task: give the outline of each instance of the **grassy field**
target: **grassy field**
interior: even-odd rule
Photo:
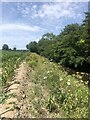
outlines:
[[[20,63],[26,56],[26,52],[20,51],[16,52],[18,51],[2,51],[2,73],[3,71],[2,78],[2,83],[3,85],[8,81],[6,80],[10,80],[10,78],[13,74],[14,70],[18,67]]]
[[[2,51],[0,49],[0,69],[2,66]]]
[[[0,89],[1,87],[0,92],[0,96],[1,100],[0,98],[0,104],[3,98],[4,96],[5,98],[5,96],[2,90],[4,86],[5,86],[7,82],[9,82],[12,78],[14,71],[17,67],[19,67],[21,61],[23,61],[23,60],[27,55],[27,53],[22,51],[17,51],[19,52],[15,51],[0,51],[0,56],[2,56],[0,59],[0,69],[2,70],[2,74],[0,74]]]
[[[34,110],[33,111],[30,109],[29,113],[33,115],[35,117],[41,117],[42,114],[48,113],[48,117],[53,118],[88,118],[88,105],[89,107],[88,100],[88,82],[83,82],[82,78],[83,77],[78,74],[73,74],[71,75],[66,72],[63,67],[55,63],[51,62],[47,59],[34,53],[22,52],[7,51],[3,51],[2,58],[2,82],[4,86],[5,86],[7,82],[11,80],[11,79],[14,74],[14,70],[19,67],[20,63],[24,60],[29,67],[30,69],[27,74],[27,79],[21,78],[24,79],[23,84],[24,88],[23,88],[26,95],[27,96],[26,101],[32,105]],[[1,95],[0,96],[1,97],[5,99],[5,94]],[[23,87],[20,84],[21,88]],[[30,85],[30,87],[27,86]],[[26,83],[27,81],[27,85]],[[0,102],[1,104],[1,100]]]
[[[2,78],[1,80],[2,75],[1,75],[2,63],[2,51],[0,49],[0,86],[1,88]]]
[[[75,74],[69,75],[62,67],[55,63],[51,62],[47,59],[44,58],[40,56],[35,54],[31,54],[27,59],[27,61],[30,67],[32,67],[35,72],[34,76],[33,77],[33,81],[36,85],[35,90],[36,94],[35,94],[37,97],[37,101],[33,100],[33,101],[35,108],[39,110],[40,108],[40,106],[44,106],[49,112],[53,114],[53,117],[68,118],[87,118],[88,116],[88,89],[87,82],[83,82],[81,76],[77,75],[77,79]],[[41,91],[40,87],[41,85],[44,89],[45,87],[47,92],[48,91],[50,95],[44,98],[44,104],[43,101],[41,99]]]

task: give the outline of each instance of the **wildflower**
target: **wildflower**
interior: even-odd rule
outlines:
[[[50,73],[50,71],[47,71],[47,73]]]
[[[62,77],[61,79],[60,77],[60,81],[63,81]]]
[[[85,84],[88,84],[88,81],[86,81]]]
[[[82,79],[81,82],[83,83]]]
[[[68,99],[71,99],[71,97],[68,97]]]
[[[67,85],[70,85],[70,82],[67,82]]]
[[[79,79],[82,79],[82,76],[79,76]]]
[[[46,77],[43,78],[44,80],[48,78]]]
[[[70,95],[73,96],[73,94]]]
[[[79,74],[79,72],[76,72],[76,74]]]
[[[70,79],[68,79],[68,82],[70,82]]]
[[[75,99],[78,100],[78,98]]]
[[[67,91],[70,92],[70,89]]]
[[[36,101],[39,99],[35,98],[35,102]]]

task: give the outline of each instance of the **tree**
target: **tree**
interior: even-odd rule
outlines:
[[[90,11],[89,11],[85,13],[85,20],[83,21],[83,25],[84,29],[83,36],[85,40],[87,49],[87,55],[90,56]],[[89,7],[90,7],[90,6],[89,5]]]
[[[43,35],[42,38],[42,39],[53,40],[55,37],[56,36],[52,33],[47,33]]]
[[[2,50],[9,50],[9,46],[6,44],[5,43],[2,47]]]
[[[85,39],[83,38],[82,34],[84,31],[84,29],[82,25],[76,24],[72,24],[65,26],[64,30],[59,34],[60,35],[55,36],[51,33],[44,34],[40,40],[39,41],[37,45],[38,45],[38,52],[39,54],[44,56],[50,59],[54,59],[52,60],[56,62],[58,63],[58,62],[67,67],[82,69],[83,67],[85,70],[86,62],[86,55],[85,53],[87,52],[86,49]]]
[[[39,54],[44,56],[48,58],[50,58],[50,55],[52,44],[56,36],[52,33],[46,33],[46,35],[45,33],[39,41],[37,45],[38,45],[38,52]]]
[[[16,51],[16,47],[14,47],[13,50]]]
[[[27,43],[26,48],[29,49],[29,45]]]
[[[53,60],[54,61],[58,63],[60,63],[64,66],[71,68],[74,68],[80,70],[87,71],[85,70],[89,71],[90,61],[90,33],[89,35],[90,29],[90,14],[89,12],[84,14],[86,14],[86,15],[85,19],[82,25],[76,24],[71,24],[66,26],[60,34],[56,36],[52,33],[48,33],[44,34],[40,40],[39,39],[38,43],[34,43],[32,42],[26,46],[31,51],[37,52],[38,50],[38,54],[39,54]]]
[[[89,35],[90,31],[90,10],[89,12],[85,12],[85,20],[83,22],[83,26],[85,26],[86,31],[89,37],[90,37],[90,33]]]
[[[33,41],[34,42],[30,42],[27,46],[26,44],[26,48],[30,50],[31,52],[35,52],[38,53],[37,42]]]

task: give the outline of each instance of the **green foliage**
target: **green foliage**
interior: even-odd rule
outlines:
[[[34,53],[36,50],[36,54],[37,53],[48,58],[49,59],[58,63],[62,64],[63,66],[72,68],[84,71],[90,71],[87,66],[90,66],[90,64],[87,60],[90,53],[90,45],[86,37],[84,37],[88,35],[86,34],[85,33],[86,21],[84,26],[83,24],[81,25],[75,24],[67,25],[60,34],[56,36],[51,33],[44,34],[37,44],[32,45],[34,46]],[[31,43],[27,46],[30,47],[28,46],[32,44],[33,43]],[[87,16],[86,14],[86,18],[87,20]],[[36,49],[35,47],[36,45]]]
[[[87,49],[87,55],[90,56],[90,11],[89,11],[85,13],[85,20],[83,21],[83,25],[84,29],[83,36],[86,41]],[[90,8],[90,4],[89,2],[89,6]]]
[[[37,66],[34,67],[34,76],[33,81],[38,87],[41,86],[41,88],[45,88],[46,91],[49,91],[50,95],[48,97],[46,93],[46,98],[44,98],[46,102],[41,104],[42,98],[41,96],[39,99],[40,93],[39,91],[38,100],[40,105],[43,104],[45,105],[47,110],[48,110],[51,115],[51,113],[54,114],[55,112],[55,116],[53,117],[57,118],[57,114],[59,118],[63,117],[70,118],[87,118],[88,116],[88,85],[87,87],[88,82],[83,82],[81,77],[80,80],[76,78],[76,75],[68,75],[68,74],[64,69],[62,72],[62,68],[60,65],[60,67],[55,63],[51,62],[47,59],[36,54],[31,54],[28,59],[28,60],[35,61],[35,58],[38,62],[37,61]],[[61,115],[61,111],[63,115],[62,117]],[[37,89],[36,91],[38,92]],[[81,57],[80,59],[82,59]]]
[[[33,68],[34,70],[35,66],[37,66],[38,61],[36,57],[31,55],[31,53],[29,57],[31,58],[28,58],[27,56],[26,61],[28,62],[29,66]]]
[[[37,65],[37,62],[33,60],[31,61],[32,60],[28,61],[29,66],[33,68]]]
[[[13,50],[16,51],[16,47],[14,47]]]
[[[19,65],[21,61],[25,58],[26,54],[26,53],[19,51],[21,52],[17,51],[2,51],[2,85],[5,85],[8,79],[10,79],[14,71]]]
[[[6,44],[5,43],[2,47],[2,50],[9,50],[9,46]]]
[[[32,52],[36,52],[37,54],[38,50],[37,48],[37,44],[34,40],[34,42],[30,42],[27,46],[26,44],[26,48],[30,50]]]
[[[56,106],[55,101],[53,97],[54,96],[50,96],[50,98],[49,98],[47,106],[46,106],[50,113],[51,112],[55,112],[57,108],[57,104]]]

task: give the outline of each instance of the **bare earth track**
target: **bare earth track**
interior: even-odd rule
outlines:
[[[49,112],[43,107],[41,105],[39,110],[37,110],[37,107],[36,109],[34,104],[35,100],[37,102],[38,99],[36,95],[35,90],[38,85],[37,85],[33,82],[33,78],[35,74],[35,72],[31,69],[33,68],[28,67],[27,63],[25,61],[23,62],[22,62],[18,69],[15,70],[15,73],[11,81],[10,81],[5,89],[6,93],[9,97],[7,98],[6,99],[4,103],[2,104],[0,104],[0,114],[1,118],[29,118],[42,117],[47,118],[45,117],[50,117],[49,114]],[[49,95],[49,94],[46,89],[41,86],[40,85],[38,89],[42,89],[41,90],[42,97],[41,95],[40,101],[44,102],[46,97],[50,96]]]
[[[11,96],[5,100],[5,103],[0,105],[0,112],[1,118],[5,117],[6,118],[17,118],[19,115],[19,111],[21,106],[20,105],[24,103],[20,103],[21,101],[19,103],[19,99],[25,98],[25,96],[21,89],[22,82],[26,82],[25,81],[27,78],[27,71],[28,67],[26,63],[27,62],[23,62],[19,67],[19,68],[15,70],[15,75],[13,77],[12,81],[8,83],[10,84],[7,86],[10,86],[6,88],[7,94],[7,95]]]

